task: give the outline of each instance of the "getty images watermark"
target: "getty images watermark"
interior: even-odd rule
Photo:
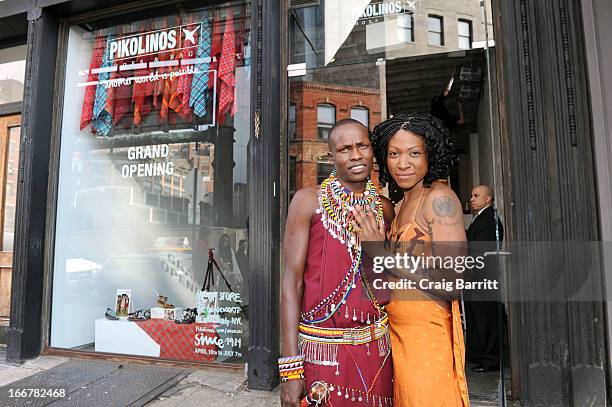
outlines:
[[[499,290],[499,282],[495,279],[483,278],[478,280],[474,280],[458,277],[467,271],[473,272],[486,269],[485,256],[442,256],[424,255],[416,256],[405,253],[396,253],[395,255],[377,256],[372,258],[373,263],[372,272],[376,275],[372,282],[373,287],[378,290],[409,290],[413,289],[430,290],[441,290],[449,292],[457,290]],[[451,278],[430,277],[434,271],[454,273],[447,276]],[[397,278],[390,280],[379,275],[386,272]]]

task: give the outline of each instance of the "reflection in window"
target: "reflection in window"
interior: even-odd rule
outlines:
[[[317,107],[317,117],[318,137],[322,139],[327,139],[330,131],[336,121],[336,111],[335,106],[328,104],[319,104]]]
[[[443,19],[441,16],[429,15],[428,18],[428,45],[442,46],[444,45],[443,30]]]
[[[398,40],[401,42],[415,42],[414,35],[414,19],[412,13],[407,13],[405,14],[399,14],[397,19],[398,35]]]
[[[329,163],[318,163],[317,166],[317,184],[321,184],[330,174],[333,170],[334,168],[333,164]]]
[[[294,156],[290,156],[289,159],[289,201],[291,201],[292,200],[297,188],[296,185],[296,157]]]
[[[288,125],[289,139],[292,140],[296,138],[296,106],[294,103],[290,103],[288,114]]]
[[[4,221],[3,228],[2,251],[12,251],[13,247],[15,220],[16,194],[17,177],[18,173],[13,167],[13,163],[19,162],[19,151],[20,133],[21,127],[17,126],[9,128],[9,139],[7,155],[7,171],[4,200]]]
[[[367,108],[363,107],[355,107],[351,108],[351,118],[356,120],[360,122],[367,128],[369,128],[369,111]]]
[[[471,21],[463,19],[458,19],[458,45],[459,49],[472,49],[472,28]]]
[[[25,74],[25,59],[28,48],[24,45],[15,47],[0,49],[0,104],[19,102],[23,99],[23,90]]]

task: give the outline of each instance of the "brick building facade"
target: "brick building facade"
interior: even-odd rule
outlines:
[[[327,176],[331,167],[331,163],[328,157],[327,138],[319,137],[319,119],[317,114],[319,105],[331,106],[335,107],[335,121],[353,117],[352,113],[356,108],[367,113],[367,123],[370,130],[381,121],[381,101],[380,90],[374,89],[303,81],[292,85],[290,91],[290,100],[291,108],[295,113],[290,119],[290,131],[289,154],[291,165],[295,165],[295,170],[289,173],[295,174],[295,179],[291,179],[290,187],[291,194],[301,188],[318,184],[321,178]],[[373,180],[378,181],[378,176],[372,176]]]

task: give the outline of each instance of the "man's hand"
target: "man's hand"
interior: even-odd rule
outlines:
[[[289,380],[281,384],[281,403],[282,407],[299,407],[302,396],[305,394],[305,380]]]

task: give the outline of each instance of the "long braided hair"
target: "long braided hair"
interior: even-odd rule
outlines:
[[[410,114],[400,113],[382,122],[375,127],[371,136],[371,140],[379,170],[379,178],[381,185],[385,186],[388,182],[391,187],[397,189],[397,185],[391,176],[387,166],[388,145],[389,141],[398,131],[403,130],[409,131],[424,138],[428,161],[428,171],[423,180],[423,187],[430,187],[433,181],[447,178],[453,165],[453,147],[449,137],[449,131],[442,121],[428,113],[414,113]]]

